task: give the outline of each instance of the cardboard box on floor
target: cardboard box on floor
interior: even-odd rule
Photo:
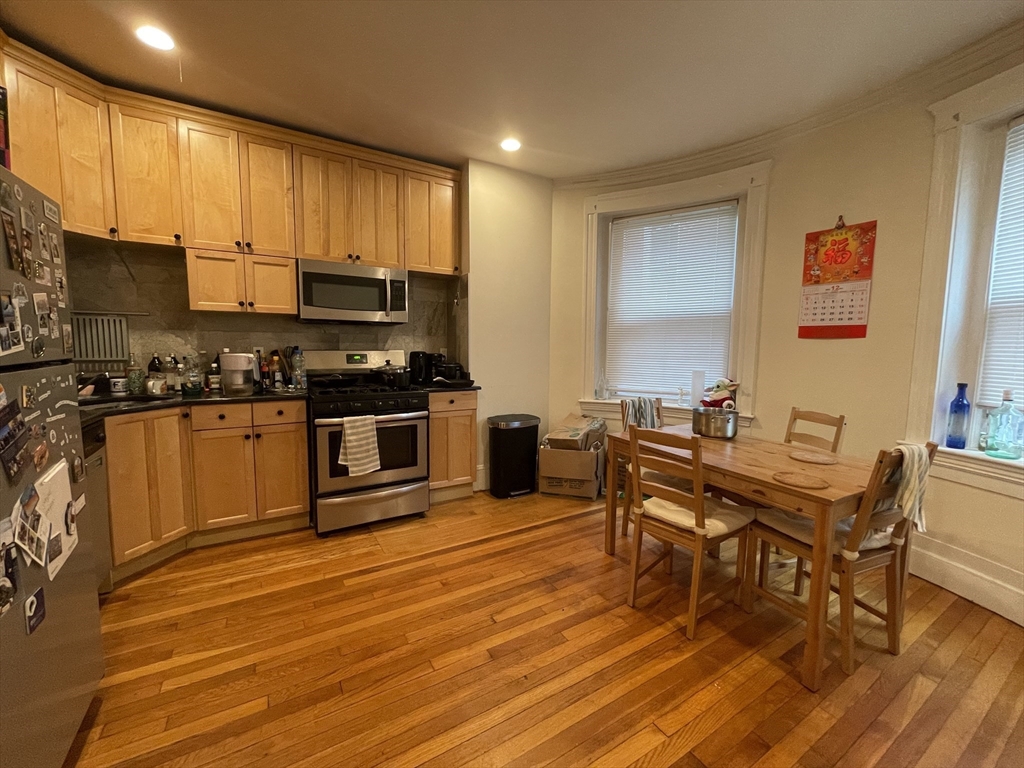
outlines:
[[[541,493],[596,499],[602,489],[602,481],[604,472],[605,450],[603,443],[595,443],[592,450],[564,450],[541,447],[539,453],[539,489]]]
[[[569,414],[559,422],[557,426],[544,437],[542,444],[552,449],[575,451],[589,451],[596,442],[604,442],[607,429],[604,419]]]

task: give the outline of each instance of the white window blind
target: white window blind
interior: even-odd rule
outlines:
[[[610,395],[676,395],[680,387],[688,388],[693,370],[704,370],[707,383],[728,375],[736,264],[738,203],[732,200],[711,206],[613,220],[611,230],[606,337],[605,377]]]
[[[1018,118],[1009,126],[993,247],[989,290],[986,311],[986,331],[977,402],[984,405],[996,405],[1001,402],[1003,389],[1014,389],[1014,400],[1020,402],[1024,397],[1024,118]]]

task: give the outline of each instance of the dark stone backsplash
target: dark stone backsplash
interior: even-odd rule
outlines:
[[[458,284],[456,279],[410,273],[410,322],[398,326],[300,322],[293,317],[283,315],[190,311],[184,248],[113,242],[66,232],[69,286],[73,310],[106,312],[111,314],[141,312],[149,315],[128,317],[130,348],[143,363],[156,351],[162,356],[173,352],[187,355],[202,350],[212,356],[225,347],[235,351],[250,351],[255,345],[269,350],[298,345],[305,349],[396,349],[438,352],[445,350],[455,360],[468,345],[457,337],[465,331],[464,322],[457,322],[454,301]],[[461,298],[465,301],[467,286],[463,280]]]

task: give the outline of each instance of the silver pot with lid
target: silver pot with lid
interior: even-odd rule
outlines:
[[[692,429],[694,434],[714,438],[731,439],[736,436],[738,425],[738,411],[730,409],[707,407],[694,407],[692,411]]]
[[[398,389],[408,389],[411,383],[411,369],[403,365],[396,365],[392,364],[390,359],[386,359],[384,365],[373,369],[380,383],[386,386]]]

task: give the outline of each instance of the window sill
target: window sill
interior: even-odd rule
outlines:
[[[578,402],[582,413],[588,415],[599,416],[606,419],[620,420],[621,416],[620,400],[580,399]],[[662,408],[667,424],[690,423],[692,416],[692,408],[669,403],[663,401]],[[743,427],[750,427],[755,419],[753,414],[739,414],[739,424]]]
[[[932,474],[937,477],[970,486],[979,488],[1015,498],[1024,499],[1024,460],[1009,460],[997,459],[977,450],[958,450],[940,446],[933,463]]]

